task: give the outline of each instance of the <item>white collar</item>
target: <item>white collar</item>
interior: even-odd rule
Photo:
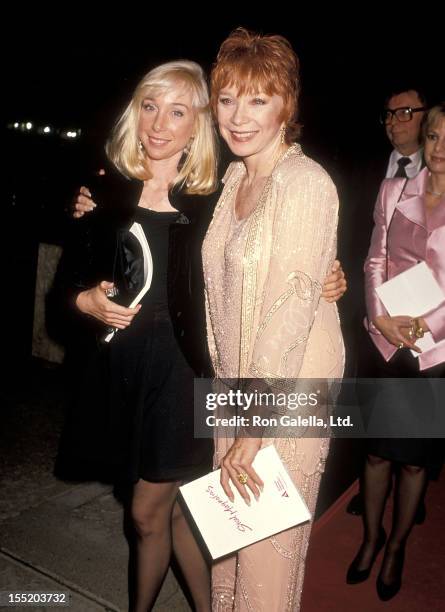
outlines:
[[[423,149],[419,148],[416,152],[410,155],[404,155],[395,149],[391,153],[386,173],[386,178],[393,178],[398,169],[398,160],[404,157],[409,157],[410,163],[405,166],[405,170],[408,178],[412,178],[417,175],[420,170],[422,165],[423,155]]]

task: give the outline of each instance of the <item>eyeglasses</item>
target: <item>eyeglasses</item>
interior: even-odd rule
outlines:
[[[424,107],[418,107],[414,108],[408,107],[401,107],[393,110],[387,108],[383,110],[380,116],[380,122],[384,125],[391,122],[394,115],[399,122],[407,122],[411,121],[413,117],[413,113],[420,112],[427,109]]]

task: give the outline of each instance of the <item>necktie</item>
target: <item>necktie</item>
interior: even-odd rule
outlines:
[[[408,157],[402,157],[397,160],[398,168],[394,176],[395,177],[408,178],[405,168],[407,165],[411,163],[411,159]]]

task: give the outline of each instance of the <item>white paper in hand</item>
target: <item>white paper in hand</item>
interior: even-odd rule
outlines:
[[[383,303],[390,316],[406,315],[413,317],[417,317],[421,316],[440,305],[445,299],[445,295],[425,262],[421,262],[384,283],[375,289],[379,297]]]
[[[390,316],[406,315],[412,317],[419,317],[436,308],[445,300],[445,295],[425,262],[421,262],[379,286],[375,290],[384,305]],[[423,338],[416,340],[416,345],[425,352],[437,346],[431,333],[426,333]],[[413,356],[418,357],[419,353],[412,351]]]
[[[235,500],[233,504],[226,496],[220,484],[220,469],[179,488],[213,559],[221,557],[270,536],[301,523],[308,521],[311,517],[309,510],[286,470],[274,446],[272,445],[264,448],[257,453],[253,466],[265,484],[258,503],[250,492],[251,506],[247,506],[233,485]]]

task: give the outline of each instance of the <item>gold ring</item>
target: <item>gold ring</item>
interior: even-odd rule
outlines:
[[[241,483],[239,484],[245,485],[247,482],[249,477],[248,476],[246,473],[239,473],[237,476],[237,480]]]
[[[402,349],[404,347],[404,343],[402,341],[398,346],[399,349]]]

